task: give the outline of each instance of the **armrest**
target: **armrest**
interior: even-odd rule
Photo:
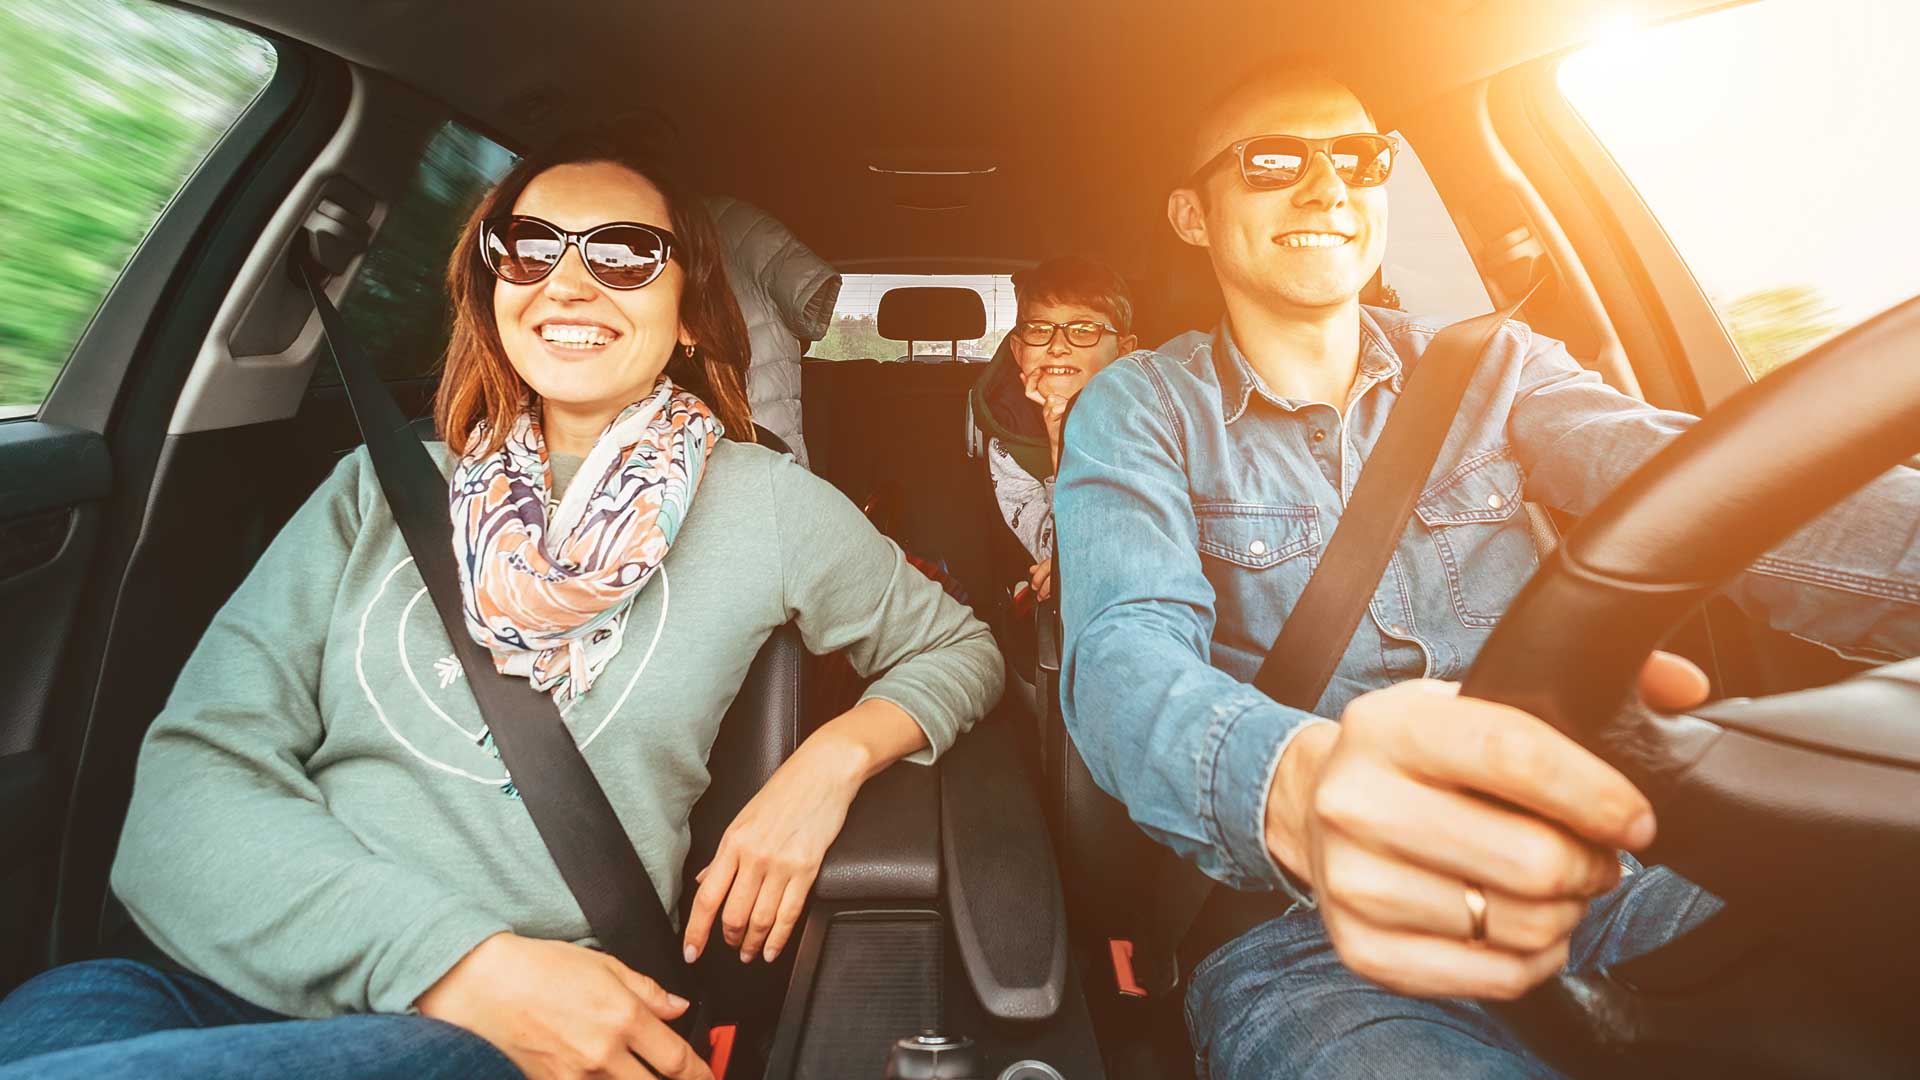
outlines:
[[[824,858],[814,888],[814,897],[827,900],[936,900],[939,894],[940,862],[940,772],[935,768],[901,761],[867,782],[853,801],[845,824]]]
[[[945,893],[960,957],[973,990],[986,1012],[995,1019],[1032,1022],[1053,1018],[1065,996],[1068,948],[1064,900],[1042,811],[1019,760],[1015,743],[1004,724],[983,724],[959,740],[943,759],[941,823]]]

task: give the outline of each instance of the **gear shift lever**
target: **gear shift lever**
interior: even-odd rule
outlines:
[[[899,1039],[891,1050],[884,1075],[887,1080],[984,1080],[981,1060],[972,1040],[964,1037],[942,1035],[937,1029],[926,1029],[917,1035]]]

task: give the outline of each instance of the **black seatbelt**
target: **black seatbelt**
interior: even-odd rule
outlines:
[[[334,358],[381,487],[460,662],[474,699],[537,831],[602,948],[619,961],[691,1001],[692,980],[667,913],[633,845],[548,694],[532,690],[527,680],[499,674],[489,653],[467,631],[453,546],[448,482],[368,360],[358,348],[320,286],[327,271],[314,265],[305,233],[294,246],[292,259],[321,319],[324,339]],[[694,1007],[675,1026],[684,1034],[694,1026]]]
[[[1318,564],[1252,683],[1278,703],[1309,712],[1316,708],[1379,585],[1458,412],[1466,390],[1494,336],[1532,294],[1532,290],[1503,310],[1451,324],[1438,333],[1412,370]],[[1156,927],[1179,952],[1184,970],[1255,924],[1283,913],[1292,903],[1283,893],[1242,893],[1221,887],[1181,857],[1165,858],[1153,914]]]

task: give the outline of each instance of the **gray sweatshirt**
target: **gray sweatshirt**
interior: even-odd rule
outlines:
[[[360,1011],[401,1012],[473,947],[496,931],[587,943],[590,931],[491,749],[453,653],[362,450],[348,456],[288,524],[205,633],[146,739],[111,884],[140,927],[175,960],[256,1004],[297,1017]],[[838,492],[781,454],[723,439],[715,448],[689,515],[660,572],[635,599],[621,652],[565,717],[670,911],[680,891],[691,807],[710,781],[706,758],[720,722],[758,649],[774,628],[795,619],[810,651],[843,650],[861,674],[885,672],[865,694],[898,704],[926,730],[929,762],[999,698],[1003,667],[986,628],[921,574]],[[444,445],[432,444],[444,471],[450,461]]]
[[[988,442],[989,474],[995,496],[1004,520],[1037,564],[1051,558],[1054,551],[1053,476],[1037,480],[1021,467],[1002,441],[996,438]]]

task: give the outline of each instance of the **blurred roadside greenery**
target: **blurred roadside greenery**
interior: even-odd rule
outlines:
[[[168,201],[271,76],[276,58],[267,41],[229,25],[144,0],[0,0],[0,231],[8,256],[0,262],[0,407],[16,413],[38,407],[97,308]]]
[[[1848,328],[1819,289],[1809,286],[1791,286],[1752,291],[1724,305],[1720,313],[1748,368],[1757,380]]]

